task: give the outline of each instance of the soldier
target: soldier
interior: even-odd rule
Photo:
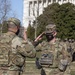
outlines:
[[[66,50],[68,51],[69,55],[68,55],[70,63],[70,64],[66,71],[68,73],[70,70],[70,75],[75,75],[75,50],[74,46],[75,48],[74,39],[65,39],[63,43],[63,46],[65,42]]]
[[[36,61],[37,63],[36,64],[37,68],[42,68],[40,69],[41,71],[41,75],[69,75],[69,72],[68,74],[64,73],[66,72],[66,69],[69,64],[68,53],[66,49],[65,51],[66,48],[60,43],[58,39],[56,39],[57,32],[56,29],[56,25],[52,24],[50,24],[46,26],[46,30],[45,33],[42,34],[42,35],[40,34],[35,41],[36,42],[41,38],[43,37],[41,36],[45,35],[47,39],[48,40],[43,42],[37,46],[36,47],[37,50],[35,51],[38,51],[37,53],[37,57],[38,61]],[[38,52],[40,53],[39,55]]]
[[[18,37],[16,34],[20,27],[20,20],[16,18],[9,18],[7,22],[8,26],[8,32],[1,35],[0,40],[0,75],[20,75],[23,70],[23,68],[25,65],[25,61],[26,57],[34,57],[35,55],[35,50],[32,44],[27,40],[23,40],[23,39]]]
[[[73,46],[72,44],[73,52],[73,61],[75,61],[75,40],[73,38]]]
[[[36,58],[32,58],[26,57],[25,64],[25,66],[23,66],[23,70],[22,75],[39,75],[37,74],[38,70],[37,68],[36,70],[35,59]],[[26,29],[25,28],[21,26],[20,28],[19,35],[17,35],[25,40],[28,40],[26,32]]]
[[[70,67],[71,71],[71,75],[75,75],[75,42],[73,38],[72,40],[71,46],[72,48],[72,61]]]

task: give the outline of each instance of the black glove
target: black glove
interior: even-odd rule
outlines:
[[[36,67],[39,69],[43,68],[42,67],[39,63],[39,58],[36,58],[36,62],[34,63],[36,63]]]

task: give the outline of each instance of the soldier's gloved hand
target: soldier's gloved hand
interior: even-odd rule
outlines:
[[[58,67],[60,69],[58,70],[65,71],[68,64],[68,60],[66,59],[61,59]]]

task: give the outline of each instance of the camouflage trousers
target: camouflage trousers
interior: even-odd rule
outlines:
[[[75,75],[75,61],[71,63],[70,68],[70,73],[71,75]]]
[[[36,68],[35,61],[28,61],[30,62],[27,61],[23,69],[22,75],[41,75],[40,72],[40,70]]]
[[[31,61],[27,62],[26,63],[23,69],[22,75],[71,75],[70,72],[70,67],[67,67],[66,71],[65,72],[61,72],[58,68],[47,68],[43,67],[42,69],[37,69],[35,64],[36,63],[32,61],[30,62]],[[74,75],[75,75],[75,74],[74,73]]]
[[[63,72],[60,72],[56,67],[55,69],[53,68],[54,69],[50,68],[43,68],[42,70],[42,74],[40,75],[63,75]]]
[[[35,61],[27,61],[25,64],[24,68],[23,69],[22,75],[75,75],[74,71],[75,73],[75,63],[70,64],[72,65],[67,66],[67,68],[65,72],[61,72],[58,68],[49,68],[43,67],[43,72],[42,69],[37,69],[36,66]],[[43,73],[41,73],[42,70]],[[44,71],[45,71],[45,72],[44,73]]]
[[[4,70],[0,70],[0,75],[20,75],[19,71],[14,71]]]
[[[68,67],[65,72],[61,72],[58,68],[43,68],[43,71],[45,73],[40,75],[71,75],[70,72],[70,71],[69,67]]]

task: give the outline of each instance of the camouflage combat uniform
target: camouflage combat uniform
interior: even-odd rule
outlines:
[[[70,63],[69,67],[68,67],[66,72],[68,72],[66,73],[70,72],[70,75],[75,75],[75,44],[74,39],[68,39],[64,40],[62,44],[64,45],[65,43],[66,49],[67,50],[69,55],[68,55]]]
[[[66,69],[69,64],[68,52],[67,51],[65,47],[67,45],[63,45],[60,41],[61,40],[56,39],[54,43],[49,41],[50,42],[46,41],[45,41],[40,44],[36,47],[37,55],[37,57],[39,61],[38,60],[40,67],[41,65],[41,69],[39,70],[41,70],[40,75],[67,75],[71,74],[68,72],[67,74],[66,70],[68,69]],[[48,30],[49,33],[53,30],[52,29],[54,30],[53,27],[54,29],[53,25],[48,25],[47,29],[48,27],[47,31]],[[48,36],[49,35],[51,34],[48,34]],[[50,26],[50,30],[49,28]]]
[[[9,74],[12,75],[19,75],[19,69],[18,71],[19,68],[18,67],[13,65],[14,64],[9,63],[9,51],[11,50],[10,42],[11,43],[10,41],[14,38],[15,35],[11,35],[6,33],[6,34],[1,35],[0,40],[0,46],[1,44],[0,49],[0,75],[6,75],[4,74],[9,75]],[[12,60],[13,59],[10,60],[11,62]]]
[[[35,55],[35,50],[32,44],[28,41],[26,41],[21,38],[18,37],[18,35],[17,37],[15,33],[11,34],[11,32],[9,32],[2,34],[0,37],[0,75],[20,75],[24,69],[23,67],[25,66],[25,61],[26,57],[34,57]],[[19,22],[17,20],[19,19],[11,18],[10,17],[9,21],[14,22],[17,26],[16,22],[17,23]]]
[[[73,42],[71,38],[71,44],[70,42],[72,49],[72,61],[70,65],[70,71],[71,75],[75,75],[75,41],[73,39]]]
[[[38,46],[35,48],[42,50],[38,53],[37,51],[37,58],[39,54],[39,58],[41,58],[41,55],[46,54],[52,53],[54,58],[53,57],[53,61],[52,65],[42,65],[44,70],[45,70],[46,74],[47,75],[63,75],[64,72],[60,71],[58,67],[61,59],[62,59],[64,54],[68,54],[67,53],[65,50],[64,52],[65,48],[59,43],[58,39],[56,42],[52,44],[52,43],[45,42],[41,42],[43,43]],[[41,53],[41,54],[40,55],[40,53]],[[67,56],[66,57],[67,59]],[[65,75],[66,75],[66,74],[65,73]]]
[[[26,67],[28,63],[32,63],[31,62],[27,62],[27,60],[25,59],[29,58],[27,59],[35,59],[30,57],[35,57],[35,52],[36,52],[33,45],[32,46],[31,42],[22,40],[22,38],[15,37],[15,39],[13,39],[13,43],[14,41],[13,45],[13,49],[17,47],[18,45],[18,51],[24,58],[25,56],[28,58],[25,58],[24,59],[25,61],[25,62],[22,69],[23,70],[22,75],[25,74],[26,75],[25,72],[26,74],[26,69],[28,69],[28,72],[30,68],[33,68],[31,66],[27,67]],[[14,42],[17,41],[19,43]]]

